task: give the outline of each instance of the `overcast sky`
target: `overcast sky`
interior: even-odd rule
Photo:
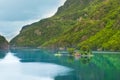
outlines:
[[[24,25],[33,23],[34,22],[39,21],[40,19],[52,16],[57,10],[59,6],[63,5],[66,0],[0,0],[0,34],[4,36],[9,40],[16,36]]]

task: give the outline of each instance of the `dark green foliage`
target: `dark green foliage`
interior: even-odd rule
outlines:
[[[4,37],[2,36],[0,36],[0,44],[4,43],[6,41]]]
[[[74,48],[67,48],[67,52],[68,51],[70,55],[73,55],[75,50]]]
[[[55,48],[60,47],[72,47],[79,48],[83,46],[88,46],[93,50],[107,50],[116,51],[116,50],[120,51],[120,39],[119,41],[120,35],[120,8],[119,3],[120,5],[120,0],[67,0],[65,4],[61,7],[59,8],[57,13],[52,17],[50,18],[44,19],[36,23],[23,27],[20,34],[11,41],[10,43],[12,46],[37,47],[51,47]]]
[[[81,54],[84,55],[88,55],[92,54],[92,52],[89,47],[90,46],[82,46],[80,49]]]

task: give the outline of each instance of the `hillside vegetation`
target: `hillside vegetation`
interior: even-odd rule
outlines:
[[[47,47],[52,48],[65,47],[72,47],[79,48],[83,46],[89,46],[91,49],[96,50],[103,50],[120,51],[120,8],[119,3],[120,5],[120,0],[67,0],[64,5],[59,8],[57,13],[53,16],[50,18],[44,19],[30,25],[24,26],[19,35],[17,36],[10,42],[11,46],[18,47]]]
[[[0,34],[0,50],[8,50],[9,47],[8,44],[7,40],[2,36]]]

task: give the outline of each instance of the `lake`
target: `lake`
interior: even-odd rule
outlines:
[[[54,54],[50,52],[45,50],[33,49],[14,49],[8,52],[0,51],[0,80],[120,80],[120,54],[112,52],[113,53],[99,52],[94,52],[94,56],[89,58],[83,57],[82,58],[69,56],[64,56],[58,57],[54,56]]]

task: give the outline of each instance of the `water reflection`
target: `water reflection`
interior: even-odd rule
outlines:
[[[3,69],[1,70],[0,71],[0,80],[38,80],[119,80],[120,78],[119,73],[120,75],[120,63],[119,65],[120,59],[120,54],[94,54],[94,57],[81,57],[65,56],[57,57],[45,50],[33,49],[18,49],[16,50],[11,50],[11,52],[6,55],[2,60],[0,64],[0,69]],[[6,62],[8,63],[5,63]]]
[[[23,80],[55,80],[53,79],[57,76],[62,76],[66,75],[71,71],[73,70],[67,67],[51,63],[43,62],[31,62],[32,56],[34,57],[33,58],[33,59],[37,58],[36,54],[35,56],[32,55],[34,55],[35,54],[29,53],[28,49],[27,52],[25,49],[25,53],[28,55],[24,55],[24,50],[23,52],[22,50],[23,54],[21,52],[13,53],[9,52],[5,57],[0,63],[0,79],[3,80],[20,80],[18,79]],[[30,59],[29,63],[23,63],[25,59],[26,60],[29,61],[27,60]],[[24,59],[22,63],[20,62],[23,58]],[[28,53],[30,54],[33,54],[29,56]],[[29,51],[32,52],[34,53],[34,51]]]
[[[8,52],[6,56],[5,55],[4,59],[2,59],[0,63],[6,64],[7,63],[18,63],[19,61],[20,60],[16,57],[12,55],[14,54],[10,52]]]
[[[70,70],[69,68],[53,64],[41,63],[13,63],[9,64],[3,64],[1,65],[0,63],[0,70],[1,68],[0,73],[0,79],[3,80],[20,80],[18,79],[23,80],[54,80],[55,77],[59,75],[66,75]]]
[[[82,57],[81,59],[80,57],[80,61],[84,64],[86,64],[90,63],[91,59],[92,61],[92,57]]]
[[[60,57],[53,56],[55,55],[49,52],[44,50],[34,49],[25,49],[19,50],[21,49],[15,49],[17,50],[12,50],[10,51],[14,52],[14,56],[18,57],[19,59],[20,57],[20,61],[23,62],[39,62],[52,63],[65,66],[69,66],[69,64],[73,64],[75,61],[79,63],[85,64],[89,64],[92,58],[93,57],[85,57],[71,56],[64,55]],[[73,65],[72,67],[74,67]]]
[[[85,57],[73,56],[68,56],[68,60],[70,63],[74,63],[72,62],[77,61],[83,64],[89,64],[93,57],[94,56],[90,57],[90,56]]]
[[[0,59],[2,59],[6,56],[7,52],[7,51],[0,50]]]
[[[14,49],[16,50],[11,50],[11,52],[15,54],[13,55],[21,59],[19,60],[22,62],[48,62],[52,60],[53,59],[55,59],[51,57],[54,57],[49,53],[43,50],[37,49]]]

